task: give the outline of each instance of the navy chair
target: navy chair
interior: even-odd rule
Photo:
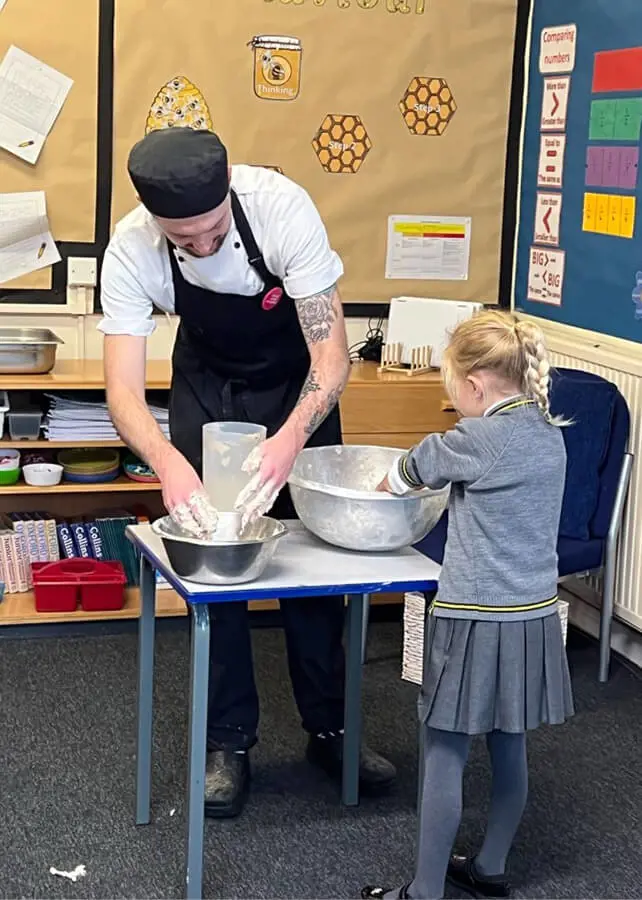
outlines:
[[[600,647],[599,682],[607,682],[609,674],[611,630],[613,618],[617,549],[631,472],[633,457],[627,450],[630,428],[630,414],[625,400],[615,385],[596,375],[581,370],[557,369],[553,374],[551,390],[551,411],[573,420],[573,425],[563,429],[567,453],[567,475],[558,544],[560,582],[579,576],[601,576],[603,585],[600,618]],[[417,547],[423,554],[442,564],[447,530],[447,512],[436,527]]]

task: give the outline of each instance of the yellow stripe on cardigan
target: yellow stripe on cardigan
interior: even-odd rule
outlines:
[[[407,454],[401,458],[401,467],[403,476],[410,486],[421,487],[409,474],[407,468],[407,462],[408,456]]]
[[[432,605],[439,608],[445,609],[477,612],[508,613],[514,613],[534,611],[554,605],[559,599],[557,595],[555,597],[538,603],[511,607],[503,606],[499,607],[468,604],[456,604],[435,600]]]
[[[489,417],[492,417],[492,415],[499,414],[524,406],[529,405],[534,405],[535,400],[529,399],[524,399],[515,401],[507,405],[498,407],[496,410],[489,414]]]

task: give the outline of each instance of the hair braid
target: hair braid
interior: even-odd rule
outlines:
[[[551,416],[550,407],[550,360],[543,334],[538,327],[527,321],[520,320],[515,325],[515,332],[522,348],[524,359],[524,390],[527,396],[534,400],[543,416],[549,424],[556,425],[568,424],[558,417]]]
[[[516,388],[534,401],[547,422],[556,426],[569,425],[570,421],[551,415],[549,394],[551,379],[551,365],[543,332],[532,322],[518,319],[515,314],[493,309],[486,309],[460,323],[454,330],[443,355],[442,368],[447,389],[452,396],[456,389],[457,379],[466,378],[474,372],[485,371],[494,375],[507,388],[514,392]]]

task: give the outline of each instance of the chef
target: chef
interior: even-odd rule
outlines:
[[[349,356],[337,282],[344,272],[341,260],[331,248],[319,213],[305,190],[274,170],[244,165],[229,166],[226,149],[215,133],[176,127],[150,132],[131,149],[127,168],[141,204],[118,223],[104,256],[101,281],[106,389],[110,413],[122,439],[154,469],[160,479],[166,509],[193,530],[206,529],[213,513],[202,488],[201,427],[210,421],[246,421],[265,425],[268,431],[242,511],[246,520],[266,512],[276,497],[271,514],[280,519],[296,517],[285,483],[301,448],[342,443],[338,403],[349,375]],[[220,818],[236,816],[244,806],[250,783],[249,751],[257,740],[259,712],[246,603],[226,603],[213,606],[209,687],[208,756],[205,789],[205,814]],[[308,737],[307,758],[337,780],[341,778],[344,674],[342,597],[330,596],[280,602],[293,692]],[[179,326],[173,352],[169,418],[172,442],[163,436],[145,401],[146,340],[154,331],[153,308],[179,316]],[[373,792],[387,788],[396,777],[393,765],[365,747],[360,762],[361,789]]]

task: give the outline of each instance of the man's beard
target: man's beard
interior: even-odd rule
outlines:
[[[201,253],[191,248],[181,248],[184,252],[193,257],[198,259],[207,258],[217,254],[223,245],[227,236],[227,234],[216,239],[216,242],[213,248],[207,253]]]

